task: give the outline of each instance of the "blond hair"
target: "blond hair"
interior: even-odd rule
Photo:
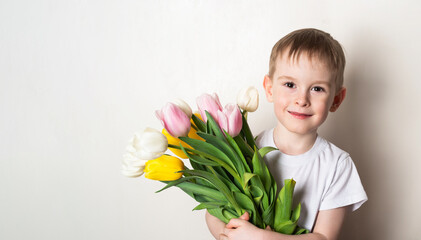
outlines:
[[[342,88],[344,79],[345,57],[343,50],[338,41],[334,39],[331,35],[318,29],[309,28],[307,29],[302,29],[291,32],[276,43],[272,49],[269,65],[269,78],[273,80],[273,75],[276,69],[276,59],[284,53],[282,52],[289,50],[288,57],[297,60],[303,52],[310,58],[316,57],[326,65],[331,72],[336,84],[336,91],[338,91]]]

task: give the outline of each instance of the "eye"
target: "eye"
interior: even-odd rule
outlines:
[[[313,87],[312,90],[318,92],[323,92],[326,90],[324,88],[316,86],[317,87]]]
[[[291,82],[288,82],[284,83],[284,87],[285,86],[289,88],[295,88],[295,84]]]

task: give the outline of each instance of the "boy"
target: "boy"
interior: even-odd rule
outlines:
[[[274,176],[280,189],[284,180],[292,178],[297,182],[294,194],[294,201],[301,202],[302,207],[299,225],[312,231],[304,235],[285,235],[266,229],[260,229],[248,222],[249,216],[247,212],[238,219],[232,219],[227,225],[207,212],[206,219],[209,228],[214,237],[219,240],[234,240],[307,239],[337,239],[344,219],[347,212],[356,210],[366,201],[367,197],[353,162],[348,154],[331,143],[318,136],[317,130],[326,119],[329,111],[334,113],[345,98],[346,90],[343,86],[343,78],[345,63],[345,57],[340,44],[327,33],[314,29],[300,29],[289,34],[277,42],[271,52],[269,74],[265,76],[263,84],[267,100],[273,104],[277,122],[276,127],[260,134],[257,141],[258,147],[271,146],[280,149],[266,155],[265,159],[271,172]]]

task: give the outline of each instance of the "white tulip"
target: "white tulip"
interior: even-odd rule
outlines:
[[[164,154],[168,147],[168,142],[166,137],[160,132],[154,129],[150,128],[146,128],[141,135],[137,134],[134,135],[126,149],[127,153],[123,157],[122,167],[121,170],[122,174],[128,177],[138,177],[142,175],[145,168],[145,163],[149,160],[157,158]]]
[[[253,112],[257,110],[259,103],[259,97],[258,90],[254,87],[250,86],[241,90],[237,96],[237,103],[240,108],[245,111],[249,112]]]
[[[145,163],[146,165],[147,160],[142,160],[129,153],[126,153],[123,157],[123,161],[121,171],[122,174],[128,177],[138,177],[142,175],[145,168]]]
[[[189,117],[189,120],[192,116],[192,110],[191,108],[184,100],[180,99],[176,99],[172,102],[176,105]]]
[[[150,128],[146,128],[141,135],[135,134],[131,140],[129,146],[127,147],[127,151],[137,158],[144,160],[149,160],[157,158],[164,154],[168,147],[168,142],[166,137],[162,133],[157,130]]]

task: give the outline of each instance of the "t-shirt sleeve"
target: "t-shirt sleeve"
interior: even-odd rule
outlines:
[[[355,165],[349,155],[340,161],[336,167],[332,180],[332,181],[324,195],[321,203],[320,210],[325,210],[337,208],[347,206],[351,206],[352,211],[356,210],[368,199],[365,191],[362,184]]]

